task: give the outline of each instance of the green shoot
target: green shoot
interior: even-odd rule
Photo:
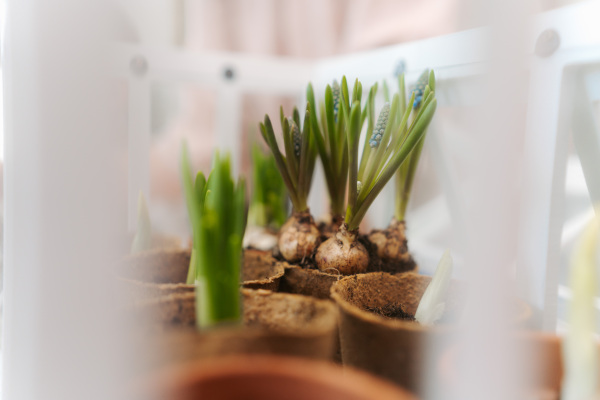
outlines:
[[[425,139],[423,137],[418,143],[414,150],[410,154],[407,161],[400,168],[396,174],[395,218],[400,221],[404,220],[413,184],[416,171]],[[423,97],[428,86],[431,91],[435,91],[435,77],[433,71],[425,70],[419,78],[414,90],[415,96],[412,104],[413,112],[413,116],[417,116],[421,111],[423,104]],[[399,94],[402,99],[405,99],[405,86],[403,73],[398,78]],[[406,104],[404,101],[401,110],[406,111]],[[425,131],[423,136],[427,135]]]
[[[231,173],[231,162],[229,156],[221,156],[217,153],[214,158],[212,171],[207,182],[202,173],[197,174],[195,181],[192,180],[191,168],[186,147],[184,143],[181,160],[183,185],[193,233],[193,248],[189,276],[195,276],[197,325],[199,329],[210,327],[223,322],[239,322],[241,315],[241,308],[239,287],[242,258],[242,240],[246,226],[247,214],[245,195],[245,181],[241,179],[234,183]]]
[[[415,314],[415,319],[420,323],[424,325],[433,325],[442,317],[445,309],[447,293],[450,285],[453,267],[453,262],[449,250],[447,249],[440,260],[430,283],[422,296]]]
[[[293,118],[285,118],[282,107],[280,111],[280,120],[283,133],[284,145],[284,155],[280,151],[269,115],[265,115],[264,123],[260,123],[260,130],[265,141],[273,154],[276,164],[287,188],[295,212],[303,212],[308,210],[307,198],[311,187],[317,152],[311,132],[311,120],[312,107],[307,104],[304,120],[301,127],[298,110],[294,109]]]
[[[136,234],[132,243],[131,252],[133,254],[151,249],[152,245],[152,228],[147,205],[142,192],[140,191],[138,199],[138,213]]]
[[[274,158],[272,154],[265,154],[255,142],[252,148],[253,190],[249,212],[249,223],[256,226],[266,227],[269,226],[276,229],[280,228],[287,218],[287,200],[285,184],[279,172]]]
[[[324,96],[324,101],[321,105],[319,119],[315,111],[311,116],[311,123],[317,147],[323,166],[329,195],[331,202],[331,215],[336,216],[343,216],[345,211],[346,188],[348,181],[348,175],[349,157],[347,136],[345,132],[348,127],[348,119],[352,101],[349,97],[347,79],[343,77],[340,86],[336,80],[332,85],[327,85]],[[312,84],[308,83],[306,95],[312,110],[316,110],[316,102]]]
[[[596,261],[599,231],[598,217],[594,218],[584,231],[583,236],[576,248],[570,270],[570,283],[573,294],[569,304],[568,315],[569,330],[564,339],[562,349],[565,371],[562,387],[561,399],[571,400],[596,398],[598,386],[598,347],[594,337],[596,312],[594,304],[597,293],[597,269]],[[600,210],[596,208],[596,216]]]
[[[347,138],[349,145],[349,171],[348,204],[345,221],[349,230],[357,229],[368,209],[385,185],[393,176],[398,169],[409,157],[414,148],[420,143],[433,116],[437,105],[434,90],[434,77],[431,73],[430,81],[421,94],[413,93],[409,102],[414,104],[419,97],[419,109],[415,112],[410,122],[410,108],[402,110],[402,106],[406,104],[397,93],[393,97],[391,103],[386,103],[376,119],[374,101],[377,89],[376,85],[370,89],[365,108],[368,121],[367,128],[368,139],[363,149],[360,167],[358,163],[358,140],[361,128],[361,111],[360,97],[353,99],[352,109],[348,111],[346,120],[347,126]]]

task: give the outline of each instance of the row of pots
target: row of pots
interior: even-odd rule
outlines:
[[[179,364],[218,355],[247,353],[278,354],[317,359],[333,359],[339,351],[344,365],[362,369],[392,381],[415,393],[421,392],[419,378],[423,375],[425,346],[432,343],[431,339],[448,335],[462,307],[464,288],[456,282],[451,286],[444,320],[439,328],[430,329],[411,321],[404,321],[379,315],[392,305],[402,305],[403,311],[413,315],[430,278],[409,272],[395,275],[380,272],[352,276],[344,278],[294,266],[275,260],[269,253],[246,249],[244,267],[244,287],[264,288],[269,290],[242,290],[244,306],[244,330],[237,327],[211,332],[198,333],[195,329],[194,292],[193,286],[184,284],[190,253],[173,251],[151,252],[131,258],[119,269],[121,282],[130,286],[132,296],[128,310],[144,320],[144,330],[154,333],[139,343],[145,348],[153,348],[153,358],[146,365],[154,367]],[[524,303],[517,303],[518,308],[515,314],[515,325],[525,325],[529,317],[529,310]],[[447,347],[434,349],[434,359],[440,360]],[[279,288],[291,292],[314,295],[310,297],[275,292]],[[330,293],[337,307],[328,299]],[[432,360],[431,347],[427,358]]]

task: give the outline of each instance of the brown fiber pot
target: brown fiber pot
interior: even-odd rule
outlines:
[[[163,370],[137,382],[130,397],[136,400],[193,400],[200,399],[223,400],[255,399],[268,400],[416,400],[412,395],[390,384],[362,372],[340,367],[329,363],[293,358],[255,355],[230,357],[201,361]]]
[[[186,284],[188,270],[190,259],[190,250],[152,250],[145,252],[128,256],[121,262],[117,271],[118,276],[128,300],[133,302],[151,298],[156,298],[173,293],[192,293],[195,286]],[[244,263],[242,269],[243,286],[254,289],[277,290],[284,271],[283,263],[279,262],[273,258],[269,252],[251,249],[245,249],[244,254]]]
[[[149,365],[161,365],[203,358],[216,355],[244,353],[279,354],[319,359],[332,359],[337,341],[337,309],[332,302],[301,296],[261,290],[242,289],[243,313],[243,326],[233,326],[200,332],[195,329],[195,297],[193,293],[171,295],[139,304],[130,309],[134,318],[138,318],[143,322],[145,343],[140,345],[145,348],[154,348],[152,354],[145,355]]]
[[[432,335],[443,334],[447,329],[443,327],[432,329],[426,328],[414,322],[391,319],[364,310],[368,308],[384,307],[390,304],[396,305],[400,304],[405,312],[414,315],[422,294],[429,283],[431,278],[412,273],[393,275],[385,273],[370,273],[357,275],[339,280],[331,289],[332,297],[338,306],[340,313],[340,338],[343,364],[363,369],[388,379],[414,392],[418,392],[425,359],[425,346],[431,343]],[[445,315],[445,319],[452,319],[461,307],[462,297],[456,287],[450,287]],[[427,349],[433,353],[439,349]]]
[[[323,299],[329,299],[332,285],[339,280],[345,277],[344,275],[323,272],[309,265],[305,266],[301,266],[284,263],[285,272],[280,285],[280,291],[288,293],[293,293]],[[386,272],[391,273],[418,272],[418,266],[411,257],[410,263],[402,264],[392,264],[384,265],[376,254],[376,250],[370,242],[363,236],[361,241],[369,251],[370,263],[368,267],[368,272]]]
[[[440,324],[433,328],[423,326],[415,322],[387,318],[366,310],[391,305],[401,305],[403,310],[409,314],[414,315],[423,294],[432,278],[411,272],[394,275],[383,273],[363,274],[342,279],[332,286],[332,297],[338,306],[340,313],[340,338],[343,364],[360,368],[391,380],[414,392],[419,392],[421,387],[420,377],[424,376],[424,365],[426,357],[435,363],[446,349],[448,336],[453,330],[451,323],[457,321],[463,307],[465,296],[464,284],[453,282],[449,289],[444,315]],[[524,304],[519,303],[517,320],[525,318],[531,313],[522,312],[521,308]]]

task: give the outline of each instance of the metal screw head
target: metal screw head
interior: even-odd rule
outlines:
[[[535,48],[535,54],[540,57],[548,57],[554,53],[558,49],[560,45],[560,37],[557,31],[553,29],[547,29],[540,34],[536,41]]]
[[[136,55],[131,59],[130,64],[130,69],[132,73],[138,76],[142,76],[146,73],[148,69],[148,65],[147,61],[144,57],[140,55]]]
[[[231,67],[226,67],[223,72],[223,75],[226,80],[233,80],[235,77],[235,72],[233,68]]]

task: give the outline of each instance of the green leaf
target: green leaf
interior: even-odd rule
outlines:
[[[348,197],[348,205],[346,222],[349,222],[348,219],[356,205],[357,193],[358,156],[358,150],[360,134],[360,121],[361,107],[360,100],[356,100],[353,104],[350,117],[350,122],[348,132],[349,160]]]
[[[405,160],[416,145],[423,138],[426,129],[432,118],[438,102],[434,99],[424,107],[424,111],[418,121],[416,121],[414,128],[410,130],[408,135],[397,154],[393,155],[392,159],[384,169],[364,200],[357,205],[357,210],[349,224],[349,229],[355,229],[360,223],[369,207],[386,184]]]
[[[299,205],[296,187],[288,171],[286,161],[280,152],[276,141],[271,123],[268,115],[266,115],[264,125],[262,122],[259,126],[261,132],[275,159],[278,168],[289,192],[290,198],[295,208]]]

